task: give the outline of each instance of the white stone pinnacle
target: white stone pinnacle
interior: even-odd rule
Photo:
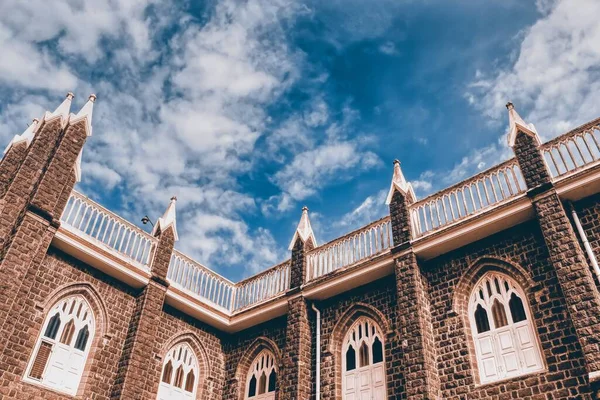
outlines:
[[[46,121],[52,118],[59,116],[61,120],[63,127],[66,126],[69,116],[72,99],[74,98],[74,94],[72,92],[68,92],[65,99],[52,113],[46,112],[44,116],[44,120]]]
[[[155,235],[159,228],[160,232],[164,232],[169,226],[172,226],[175,239],[175,241],[178,241],[178,235],[176,227],[176,203],[177,199],[174,195],[170,201],[169,205],[161,218],[159,218],[152,231],[152,234]]]
[[[313,231],[310,222],[308,214],[308,209],[306,206],[302,208],[302,213],[301,218],[298,225],[288,249],[291,251],[298,237],[305,243],[306,243],[309,238],[313,241],[313,246],[317,247],[317,242]]]
[[[390,189],[387,196],[386,201],[386,205],[390,205],[395,190],[398,190],[406,196],[408,195],[412,197],[413,200],[417,200],[415,194],[411,184],[408,182],[406,180],[401,169],[400,162],[399,160],[394,160],[394,169],[393,176]]]
[[[536,139],[539,146],[541,142],[538,135],[534,125],[526,123],[517,112],[512,102],[508,102],[506,105],[509,115],[509,122],[508,143],[510,147],[514,147],[517,134],[518,130]]]
[[[34,137],[39,121],[36,117],[32,122],[21,135],[15,135],[11,141],[4,150],[4,154],[14,145],[21,142],[26,142],[26,146],[29,146]]]
[[[88,137],[92,135],[92,117],[94,104],[97,97],[95,94],[91,94],[87,102],[76,115],[71,116],[70,122],[73,123],[85,118],[86,120],[86,127],[87,133],[86,131]]]

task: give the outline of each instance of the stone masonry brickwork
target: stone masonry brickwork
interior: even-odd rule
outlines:
[[[423,268],[430,284],[431,311],[438,354],[438,367],[444,399],[498,399],[509,398],[532,399],[556,399],[591,398],[583,353],[567,308],[566,300],[545,246],[543,236],[536,221],[532,221],[515,227],[424,263]],[[474,351],[470,327],[466,314],[468,297],[472,287],[483,274],[490,270],[497,270],[507,274],[520,283],[526,292],[541,345],[546,371],[493,384],[479,385],[474,365]]]
[[[176,344],[186,342],[198,358],[197,399],[245,400],[248,369],[255,357],[265,348],[274,354],[277,365],[276,400],[313,400],[319,387],[322,399],[342,399],[342,346],[345,335],[358,317],[366,316],[376,323],[383,335],[385,381],[388,399],[598,399],[600,362],[600,298],[597,285],[567,210],[554,187],[534,138],[519,132],[513,149],[527,183],[532,219],[428,260],[418,258],[412,234],[408,203],[401,192],[393,192],[390,210],[394,246],[388,255],[386,274],[378,275],[377,280],[321,297],[310,298],[306,282],[307,254],[315,243],[297,240],[291,253],[290,289],[278,299],[286,314],[235,333],[226,333],[177,309],[167,300],[170,287],[166,276],[176,237],[172,227],[158,234],[147,283],[134,288],[65,253],[52,244],[60,224],[59,220],[75,183],[74,165],[87,138],[85,121],[65,125],[59,116],[42,120],[31,144],[19,143],[9,148],[0,165],[0,399],[156,399],[166,352]],[[523,288],[541,349],[544,369],[532,374],[486,384],[480,382],[468,311],[468,299],[474,285],[487,271],[499,271],[511,277]],[[90,351],[76,396],[69,396],[24,380],[27,366],[49,310],[58,301],[75,293],[84,297],[93,311],[96,325]],[[600,194],[576,201],[575,205],[594,251],[600,254]],[[320,361],[316,359],[316,315],[313,305],[321,311]],[[362,264],[321,278],[318,284],[326,285],[330,278],[355,272]],[[320,367],[321,382],[315,382],[317,363]],[[380,262],[382,255],[366,263]]]

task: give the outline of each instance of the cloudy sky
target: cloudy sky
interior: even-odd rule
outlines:
[[[386,214],[384,200],[391,176],[393,159],[398,158],[420,197],[444,187],[510,156],[504,135],[507,123],[505,103],[511,99],[523,117],[547,139],[600,115],[600,23],[600,3],[596,0],[489,0],[481,3],[468,0],[326,0],[209,0],[205,1],[81,0],[30,1],[4,0],[0,4],[0,139],[5,143],[45,110],[53,110],[70,90],[76,93],[74,108],[81,107],[90,92],[98,95],[94,118],[94,134],[85,146],[79,190],[136,223],[145,214],[157,219],[173,194],[178,196],[179,248],[234,281],[290,257],[286,249],[304,204],[310,208],[315,235],[323,243]]]

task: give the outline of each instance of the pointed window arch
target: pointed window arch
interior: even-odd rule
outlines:
[[[45,321],[27,369],[25,379],[74,396],[78,389],[91,345],[91,341],[95,332],[95,322],[94,315],[88,303],[82,295],[73,295],[60,300],[50,309]]]
[[[272,352],[267,349],[263,349],[255,358],[250,367],[246,381],[247,383],[245,394],[245,399],[252,400],[271,400],[275,399],[276,388],[277,384],[277,365],[276,360]]]
[[[380,329],[376,323],[368,317],[360,316],[353,324],[346,334],[342,347],[342,367],[343,375],[342,379],[343,399],[367,398],[372,399],[386,399],[384,339]]]
[[[532,319],[526,303],[526,298],[520,286],[512,279],[506,275],[496,272],[487,272],[477,283],[472,290],[469,301],[469,316],[478,364],[480,380],[482,384],[521,375],[543,369],[541,354]]]
[[[167,353],[163,361],[163,368],[157,396],[158,400],[181,400],[196,399],[199,371],[198,362],[195,354],[191,347],[185,342],[180,342],[172,347]]]

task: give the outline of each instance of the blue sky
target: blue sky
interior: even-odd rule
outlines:
[[[56,108],[68,90],[76,93],[74,108],[81,107],[90,92],[98,95],[94,117],[94,136],[87,141],[83,156],[81,191],[136,223],[145,214],[157,219],[173,194],[178,196],[178,248],[234,281],[284,260],[303,205],[308,205],[317,240],[323,243],[386,214],[385,196],[395,157],[420,197],[456,182],[511,156],[505,140],[507,121],[504,104],[511,99],[523,117],[546,139],[599,116],[600,62],[600,3],[595,0],[473,1],[332,0],[327,2],[308,0],[112,1],[56,0],[50,10],[46,1],[7,0],[0,4],[0,137],[5,143],[45,110]]]

